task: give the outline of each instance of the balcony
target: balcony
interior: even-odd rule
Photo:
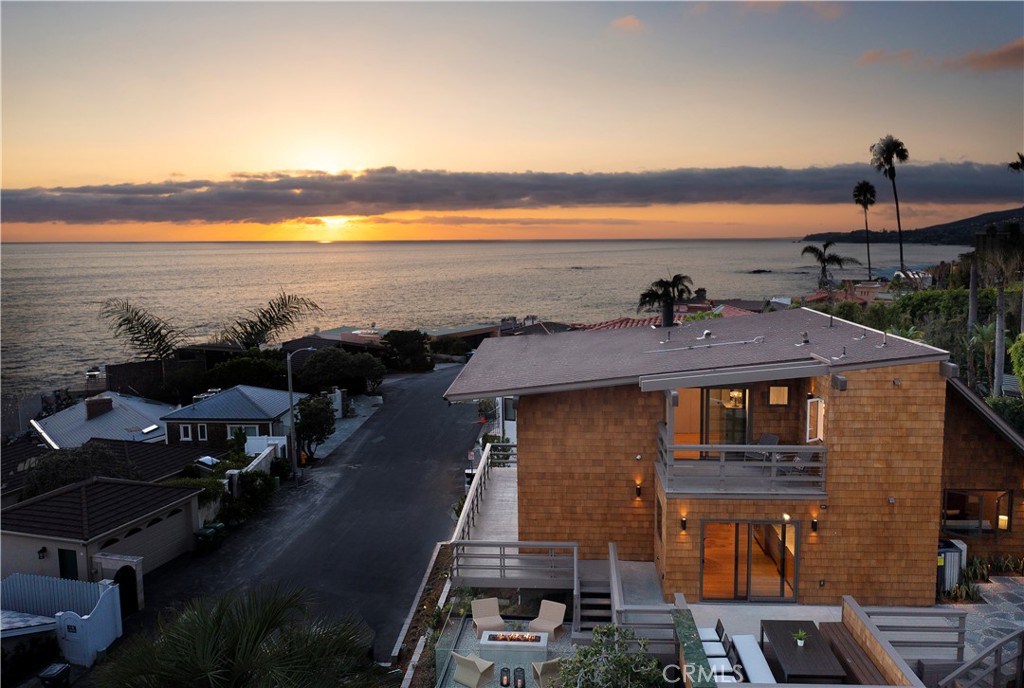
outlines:
[[[658,475],[667,496],[751,498],[789,498],[796,497],[817,498],[826,497],[826,451],[824,447],[813,445],[748,445],[670,444],[667,433],[663,428],[659,436],[660,460],[656,465]]]

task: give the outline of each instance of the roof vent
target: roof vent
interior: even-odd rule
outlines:
[[[704,340],[709,339],[714,337],[714,336],[710,330],[704,330],[702,334],[699,338],[699,339]]]
[[[804,346],[810,344],[809,337],[807,330],[806,331],[801,332],[801,341],[798,345],[797,343],[796,346]]]

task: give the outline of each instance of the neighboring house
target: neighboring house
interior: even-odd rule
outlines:
[[[117,457],[124,457],[135,469],[135,479],[142,481],[155,483],[178,477],[185,467],[193,465],[202,458],[209,457],[220,460],[227,455],[227,450],[209,448],[185,444],[170,445],[119,441],[100,439],[92,439],[85,446],[99,448]]]
[[[182,554],[191,551],[195,545],[195,532],[201,527],[198,502],[199,489],[108,478],[92,478],[23,501],[0,512],[1,567],[3,578],[15,572],[80,580],[95,581],[114,576],[124,561],[133,561],[133,572],[127,580],[141,582],[141,573],[149,573]],[[111,571],[109,561],[117,562]]]
[[[165,429],[160,417],[174,409],[171,405],[138,397],[108,391],[87,399],[41,420],[29,421],[32,427],[48,445],[55,449],[79,447],[90,439],[97,438],[132,441],[163,442]]]
[[[164,415],[160,419],[167,424],[167,445],[188,444],[204,448],[227,449],[229,440],[236,429],[242,429],[249,437],[272,436],[285,436],[290,426],[290,399],[287,391],[240,385],[222,391]],[[294,399],[296,404],[307,394],[295,392]]]
[[[745,600],[837,604],[844,593],[870,604],[930,605],[935,601],[947,377],[956,374],[944,351],[802,308],[751,316],[691,322],[669,329],[636,328],[486,340],[445,394],[449,401],[518,396],[518,540],[525,542],[577,542],[582,558],[604,559],[614,541],[621,559],[654,562],[667,601],[676,592],[700,601]]]
[[[1020,558],[1024,552],[1024,439],[977,394],[961,381],[957,379],[948,381],[946,393],[946,415],[942,488],[942,532],[945,537],[964,541],[967,546],[967,556],[1013,555]]]

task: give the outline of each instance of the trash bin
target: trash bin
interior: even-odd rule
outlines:
[[[197,549],[200,554],[207,554],[213,551],[216,545],[217,537],[217,530],[207,525],[195,532],[197,544]]]
[[[44,688],[68,688],[70,685],[70,679],[71,665],[64,663],[53,663],[40,673],[37,676]]]

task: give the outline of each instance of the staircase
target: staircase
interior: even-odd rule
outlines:
[[[612,619],[611,610],[611,602],[610,585],[608,580],[590,579],[580,579],[580,632],[590,633],[595,626],[610,624]]]

